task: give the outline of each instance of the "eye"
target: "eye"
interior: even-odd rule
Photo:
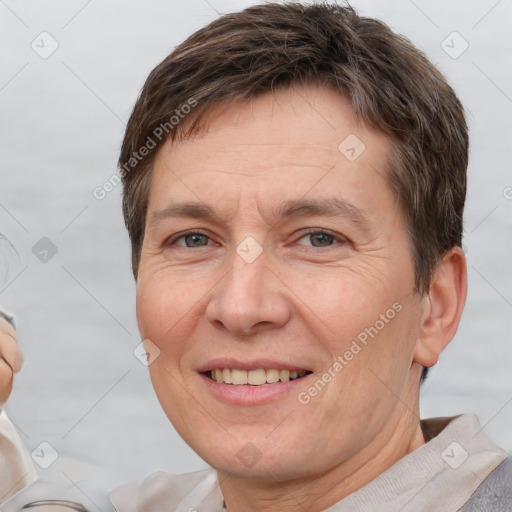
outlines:
[[[321,248],[322,247],[328,247],[332,245],[336,242],[341,242],[345,241],[341,238],[329,233],[322,230],[316,230],[308,233],[300,238],[298,242],[301,245],[310,245],[313,247]],[[307,243],[300,243],[305,240]]]
[[[170,245],[175,245],[192,248],[197,247],[207,246],[210,240],[208,236],[202,233],[198,232],[189,232],[180,235],[170,240],[165,244]]]
[[[341,237],[322,230],[316,230],[303,235],[298,241],[299,245],[308,245],[316,248],[329,247],[333,245],[337,242],[343,243],[345,240]],[[175,245],[190,248],[194,248],[208,246],[211,241],[210,237],[200,232],[186,232],[171,239],[166,242],[166,245]]]

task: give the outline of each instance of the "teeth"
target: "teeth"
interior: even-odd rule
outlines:
[[[266,371],[266,377],[267,383],[275,383],[279,381],[279,370],[275,369],[270,369]]]
[[[231,369],[227,368],[222,370],[223,379],[224,383],[228,383],[231,384],[232,382],[232,374]],[[218,383],[223,381],[220,381],[216,379]]]
[[[247,371],[243,370],[225,368],[223,369],[214,369],[209,372],[210,376],[215,382],[238,385],[245,385],[247,384],[256,386],[266,384],[276,383],[280,381],[285,382],[304,376],[307,372],[306,370],[295,371],[272,369],[259,369]]]
[[[248,382],[248,372],[243,370],[233,369],[232,372],[232,384],[239,385],[247,384]],[[217,382],[223,382],[218,380],[217,380]]]
[[[255,385],[260,385],[265,384],[267,378],[266,375],[266,371],[263,369],[259,369],[255,370],[252,370],[247,372],[247,380],[248,384]]]

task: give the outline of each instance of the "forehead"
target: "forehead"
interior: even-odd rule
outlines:
[[[385,135],[370,129],[357,119],[350,102],[333,89],[314,87],[287,90],[263,94],[249,101],[236,103],[227,108],[224,104],[213,107],[204,120],[204,129],[189,139],[180,141],[167,141],[159,151],[155,160],[149,206],[156,204],[161,208],[166,195],[188,196],[190,200],[206,201],[214,198],[224,203],[232,198],[235,188],[237,197],[250,195],[257,196],[262,200],[297,199],[307,194],[312,200],[315,194],[335,193],[345,189],[354,196],[375,195],[376,190],[386,188],[385,175],[391,147],[390,141]]]
[[[390,146],[389,137],[368,126],[358,119],[349,99],[330,87],[324,87],[310,86],[295,86],[261,94],[249,100],[238,101],[232,104],[218,103],[208,108],[199,121],[200,130],[185,142],[193,142],[197,149],[200,143],[216,147],[216,152],[229,151],[231,159],[236,163],[236,157],[243,166],[246,156],[255,146],[259,146],[258,151],[265,147],[272,151],[272,158],[289,158],[290,154],[286,151],[291,147],[300,152],[300,158],[317,160],[325,158],[331,161],[342,156],[355,159],[364,146],[373,146],[374,150],[388,151]],[[347,150],[351,147],[356,150],[355,154],[343,153],[343,149]],[[189,120],[186,116],[182,122],[186,129]],[[348,137],[346,145],[338,147]],[[174,146],[184,146],[175,142]]]

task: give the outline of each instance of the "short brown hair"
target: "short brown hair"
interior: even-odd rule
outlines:
[[[151,173],[156,151],[135,162],[132,157],[155,133],[192,100],[196,105],[184,123],[179,123],[156,142],[158,147],[168,138],[188,138],[197,131],[206,111],[217,103],[244,100],[278,88],[310,84],[333,87],[350,100],[357,117],[367,125],[388,135],[393,143],[393,154],[386,176],[402,210],[410,237],[415,270],[415,289],[422,294],[428,293],[433,272],[445,251],[462,244],[462,221],[466,190],[466,171],[468,159],[468,133],[462,105],[442,75],[408,39],[395,33],[382,21],[359,16],[352,7],[332,4],[269,3],[250,7],[240,12],[222,16],[194,34],[181,44],[150,73],[128,123],[119,161],[124,185],[123,212],[131,240],[133,272],[137,276],[144,230]]]

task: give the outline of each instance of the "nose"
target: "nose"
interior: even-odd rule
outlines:
[[[254,262],[246,262],[237,252],[233,256],[231,268],[215,289],[206,310],[206,319],[217,328],[225,329],[233,334],[246,336],[260,332],[264,330],[282,327],[289,321],[291,314],[291,309],[286,292],[286,287],[269,266],[264,251]]]

